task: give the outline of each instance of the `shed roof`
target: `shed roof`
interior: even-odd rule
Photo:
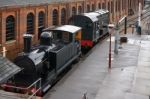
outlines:
[[[17,66],[6,58],[2,57],[2,55],[0,55],[0,83],[2,83],[6,81],[12,77],[17,73],[20,72],[21,68]]]

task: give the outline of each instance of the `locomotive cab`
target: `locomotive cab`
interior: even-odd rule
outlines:
[[[70,25],[64,25],[59,27],[53,28],[48,28],[43,31],[46,32],[44,31],[49,32],[51,32],[53,37],[53,41],[52,42],[57,46],[49,52],[50,60],[50,65],[53,67],[55,67],[57,74],[60,74],[61,71],[67,67],[65,66],[67,66],[72,63],[75,59],[79,57],[81,53],[81,28],[76,26]]]
[[[65,25],[63,26],[57,27],[52,29],[50,28],[45,29],[44,32],[48,32],[51,33],[51,34],[53,38],[52,43],[54,43],[56,46],[55,50],[56,48],[58,51],[59,47],[60,49],[65,45],[71,44],[72,43],[76,43],[77,45],[77,42],[80,47],[81,39],[81,28],[75,26],[69,25]]]

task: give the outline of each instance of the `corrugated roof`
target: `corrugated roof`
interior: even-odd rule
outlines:
[[[15,75],[16,73],[20,72],[21,68],[17,66],[10,61],[6,58],[5,58],[0,55],[0,83],[3,83],[4,82]]]
[[[41,4],[52,3],[64,2],[68,2],[81,1],[85,1],[83,0],[0,0],[0,7],[2,7],[9,6],[7,7],[11,6],[15,6],[28,5],[36,5],[39,4],[37,5]]]

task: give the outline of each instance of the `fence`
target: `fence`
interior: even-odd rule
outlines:
[[[6,85],[3,85],[3,87],[7,86],[8,88],[12,88],[12,89],[25,91],[27,93],[22,94],[16,93],[14,93],[3,91],[1,89],[0,93],[0,97],[3,97],[3,99],[37,99],[36,94],[40,91],[41,87],[41,78],[40,78],[37,80],[32,84],[28,87],[26,88],[19,87]],[[32,93],[30,92],[32,88],[36,89],[37,90],[32,90]]]

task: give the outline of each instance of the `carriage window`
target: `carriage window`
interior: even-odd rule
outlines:
[[[54,32],[52,33],[53,35],[54,41],[60,41],[62,37],[62,33],[58,33]]]
[[[68,32],[55,32],[51,33],[53,34],[53,42],[55,43],[60,42],[65,43],[69,43],[70,41],[70,36]]]
[[[69,33],[65,32],[64,31],[63,36],[62,38],[64,43],[69,43]]]

